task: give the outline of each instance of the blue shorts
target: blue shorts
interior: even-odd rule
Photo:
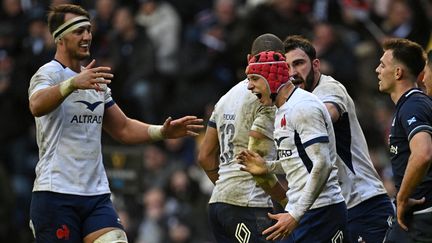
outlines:
[[[382,242],[388,229],[392,219],[395,215],[392,203],[387,195],[383,194],[371,198],[348,210],[348,231],[352,242]]]
[[[84,196],[64,194],[44,191],[32,192],[32,199],[30,209],[30,223],[33,227],[36,240],[37,243],[68,242],[74,243],[78,242],[82,242],[83,238],[89,234],[103,228],[112,227],[123,229],[118,216],[114,209],[110,198],[110,194],[99,195],[95,196]]]
[[[243,207],[222,203],[213,203],[209,205],[209,220],[214,235],[217,242],[222,243],[228,243],[249,242],[251,243],[268,242],[265,235],[261,235],[263,231],[272,225],[272,220],[268,217],[267,213],[272,212],[272,208]]]
[[[347,238],[347,231],[346,227],[347,221],[347,211],[345,201],[340,203],[331,205],[315,209],[308,210],[301,219],[297,228],[292,233],[289,240],[286,242],[292,242],[301,243],[305,242],[310,243],[341,243],[350,242]]]
[[[395,217],[392,222],[392,224],[386,236],[385,243],[409,243],[428,242],[432,242],[432,233],[431,229],[432,221],[432,212],[427,213],[406,215],[406,222],[408,227],[408,231],[403,230],[399,225]]]

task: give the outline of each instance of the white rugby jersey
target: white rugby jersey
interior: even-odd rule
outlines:
[[[338,174],[343,195],[345,197],[348,209],[353,207],[370,198],[382,194],[386,194],[386,191],[380,178],[372,163],[371,159],[369,155],[367,143],[357,118],[355,106],[353,101],[342,84],[329,76],[321,75],[320,79],[318,84],[312,93],[318,96],[319,99],[325,103],[332,103],[338,108],[340,115],[339,120],[333,125],[335,130],[339,172]]]
[[[259,132],[272,139],[275,106],[263,106],[258,100],[247,88],[248,81],[245,80],[240,82],[225,94],[217,103],[210,119],[209,125],[217,129],[219,141],[220,151],[219,180],[217,180],[209,202],[210,203],[220,202],[238,206],[259,207],[273,207],[270,198],[263,189],[256,185],[256,182],[251,175],[247,172],[240,170],[240,166],[236,161],[236,156],[242,151],[248,149],[249,133],[251,130]],[[273,149],[271,154],[267,155],[265,159],[274,159],[275,154]]]
[[[110,192],[109,185],[102,161],[101,140],[102,123],[105,108],[115,104],[111,96],[111,92],[108,87],[105,92],[98,92],[94,90],[77,90],[73,92],[54,110],[43,116],[35,118],[37,134],[37,142],[39,149],[39,160],[36,167],[36,178],[34,184],[33,191],[49,191],[61,193],[80,195],[98,195]],[[54,60],[40,68],[30,80],[29,97],[39,90],[53,86],[78,74]]]
[[[310,179],[310,172],[317,161],[312,161],[309,157],[305,150],[309,146],[316,143],[320,143],[320,146],[327,146],[329,151],[329,157],[330,161],[322,161],[331,169],[330,174],[321,192],[317,197],[310,209],[318,208],[338,203],[344,201],[338,182],[337,176],[336,157],[336,150],[334,134],[330,116],[323,103],[314,95],[297,87],[286,102],[276,110],[274,139],[276,143],[278,160],[277,161],[278,167],[285,173],[289,188],[287,192],[287,196],[289,200],[285,209],[289,212],[296,213],[300,204],[304,203],[301,199],[304,194],[305,185]]]

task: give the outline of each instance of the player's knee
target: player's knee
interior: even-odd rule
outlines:
[[[128,243],[127,237],[124,231],[120,229],[117,229],[109,231],[102,235],[93,242],[95,243]]]

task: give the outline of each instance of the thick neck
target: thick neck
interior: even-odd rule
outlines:
[[[66,52],[61,50],[61,47],[57,46],[57,50],[54,58],[58,61],[65,66],[78,73],[81,71],[81,63],[78,59],[70,57]]]

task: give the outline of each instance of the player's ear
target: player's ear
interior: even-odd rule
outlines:
[[[398,66],[399,67],[396,67],[394,72],[394,76],[396,80],[400,80],[403,76],[403,72],[404,72],[403,68],[402,68]]]

